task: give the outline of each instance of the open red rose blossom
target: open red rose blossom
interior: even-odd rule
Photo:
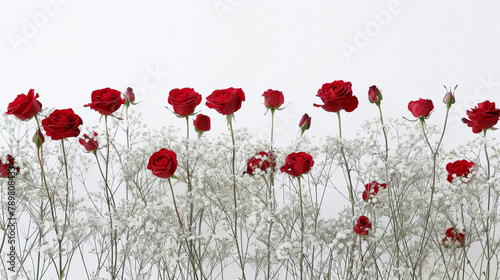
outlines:
[[[495,108],[495,102],[485,101],[480,103],[474,108],[466,112],[469,119],[465,118],[462,119],[463,122],[473,129],[473,133],[479,133],[484,130],[489,129],[496,125],[500,117],[500,109]]]
[[[337,112],[341,110],[345,110],[347,112],[351,112],[357,108],[359,102],[356,96],[354,96],[351,87],[352,86],[350,82],[345,82],[341,80],[338,80],[331,83],[325,83],[318,91],[317,97],[321,98],[324,104],[325,105],[314,104],[315,107],[319,107],[323,108],[326,112]]]
[[[37,99],[39,97],[38,92],[35,96],[34,89],[30,89],[27,95],[23,94],[18,95],[14,101],[9,104],[7,110],[6,114],[10,114],[16,117],[21,120],[27,120],[31,118],[40,112],[42,105]]]
[[[98,111],[101,115],[109,115],[113,113],[119,109],[121,105],[125,103],[126,99],[122,98],[121,92],[117,90],[109,88],[106,88],[93,91],[91,97],[91,103],[84,105],[84,107],[89,107],[94,110]]]

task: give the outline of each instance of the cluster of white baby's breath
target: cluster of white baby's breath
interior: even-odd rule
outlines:
[[[484,270],[485,259],[498,257],[500,253],[496,248],[499,241],[500,149],[495,138],[479,137],[452,150],[442,146],[434,159],[432,150],[438,145],[441,131],[432,125],[424,125],[430,143],[424,137],[421,124],[399,119],[387,119],[383,127],[378,120],[367,121],[356,138],[339,138],[335,133],[321,140],[306,134],[284,147],[273,146],[267,141],[255,140],[247,129],[235,124],[233,146],[230,132],[215,137],[208,132],[199,139],[194,134],[186,140],[186,128],[148,128],[141,120],[140,113],[130,110],[117,115],[122,119],[109,117],[107,127],[104,122],[82,128],[82,134],[98,133],[99,150],[95,154],[86,152],[76,138],[65,140],[63,157],[61,141],[52,141],[47,136],[41,154],[48,188],[44,184],[35,144],[31,142],[36,122],[21,122],[4,116],[0,123],[3,138],[9,142],[0,147],[3,163],[7,154],[14,155],[21,172],[16,176],[20,241],[25,243],[17,250],[25,268],[18,277],[34,278],[38,268],[52,274],[59,261],[72,264],[66,272],[71,275],[74,266],[85,269],[90,280],[108,278],[112,269],[125,279],[223,279],[245,270],[247,279],[299,279],[301,274],[307,279],[403,279],[435,277],[441,279],[470,278]],[[150,156],[163,147],[176,152],[178,164],[174,179],[155,178],[147,167]],[[280,171],[287,155],[294,152],[306,152],[314,157],[314,166],[300,181]],[[453,177],[453,183],[447,181],[446,164],[460,159],[472,160],[476,165],[467,177]],[[254,157],[266,162],[270,157],[256,156],[261,152],[274,152],[276,167],[247,173],[247,161]],[[361,214],[368,217],[372,225],[367,235],[360,236],[352,230]],[[366,185],[373,181],[388,184],[366,202],[361,198]],[[445,237],[445,231],[451,227],[466,236],[463,244]],[[53,199],[56,221],[52,218],[47,189]],[[7,180],[2,180],[2,198],[6,197]],[[386,145],[383,128],[388,140]]]

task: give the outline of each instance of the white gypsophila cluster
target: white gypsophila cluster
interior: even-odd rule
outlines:
[[[76,138],[64,140],[64,155],[61,141],[53,141],[48,137],[42,146],[44,177],[41,172],[36,146],[30,141],[35,129],[33,122],[27,125],[11,118],[2,117],[2,133],[13,145],[1,145],[2,161],[6,160],[5,154],[13,154],[21,168],[17,177],[18,193],[19,240],[32,250],[18,250],[27,269],[18,276],[32,279],[37,268],[56,276],[61,265],[82,265],[91,279],[219,279],[231,277],[244,271],[247,279],[394,279],[469,279],[485,270],[487,261],[498,257],[498,199],[500,192],[500,150],[495,139],[481,136],[452,150],[439,145],[441,129],[424,123],[427,141],[422,132],[422,124],[399,119],[387,119],[383,127],[378,119],[366,122],[356,138],[339,138],[336,131],[324,139],[306,136],[294,140],[286,147],[273,146],[267,141],[255,140],[249,130],[234,125],[234,146],[230,131],[219,136],[204,134],[200,140],[193,134],[186,140],[186,128],[149,128],[142,123],[140,113],[131,110],[115,113],[121,119],[108,117],[108,123],[86,126],[81,133],[97,132],[98,149],[96,155],[86,152]],[[174,151],[178,159],[175,178],[166,179],[155,177],[147,167],[151,155],[162,148]],[[306,152],[314,158],[314,167],[299,180],[279,171],[287,156],[294,152]],[[446,163],[460,159],[472,160],[476,165],[467,176],[453,176],[452,184],[447,181]],[[247,173],[247,161],[261,152],[274,152],[276,167]],[[366,184],[374,181],[388,185],[365,201],[361,198]],[[353,230],[362,214],[369,219],[371,226],[366,235],[359,235]],[[445,235],[450,227],[465,236],[463,242]],[[2,198],[7,197],[7,181],[2,181]],[[41,260],[39,267],[32,261],[39,252]],[[256,156],[263,162],[271,158]],[[72,276],[73,269],[64,272]],[[4,198],[2,208],[8,207]],[[499,269],[492,264],[490,270]]]

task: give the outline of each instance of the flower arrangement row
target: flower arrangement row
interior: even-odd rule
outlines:
[[[245,130],[234,129],[233,116],[242,106],[246,96],[240,87],[216,90],[206,98],[206,106],[227,118],[228,133],[212,143],[202,135],[212,128],[209,116],[194,112],[204,99],[192,88],[172,89],[167,101],[175,115],[186,120],[186,138],[179,139],[169,133],[138,137],[140,118],[130,106],[138,105],[131,87],[124,92],[108,88],[93,91],[90,103],[84,106],[96,111],[105,119],[103,131],[89,131],[76,140],[93,160],[73,147],[72,138],[80,137],[83,120],[71,109],[56,109],[46,115],[34,90],[18,95],[5,112],[24,122],[35,120],[32,146],[37,164],[26,160],[20,164],[16,153],[12,152],[0,161],[0,176],[26,182],[19,203],[27,214],[20,221],[40,220],[28,226],[38,233],[25,237],[25,247],[38,248],[17,253],[21,265],[15,274],[41,280],[45,272],[52,273],[59,279],[67,279],[75,252],[90,248],[96,258],[93,269],[89,269],[83,255],[81,262],[90,280],[104,275],[112,279],[136,279],[155,276],[162,279],[218,279],[237,270],[240,279],[321,279],[413,279],[438,275],[444,279],[468,278],[482,275],[491,280],[500,269],[491,261],[499,254],[496,212],[498,204],[496,147],[488,144],[486,134],[498,123],[500,112],[494,102],[486,101],[467,111],[463,121],[476,134],[483,134],[473,144],[449,153],[442,149],[449,109],[455,102],[455,89],[447,89],[443,101],[447,109],[442,131],[426,123],[435,108],[432,100],[423,98],[407,103],[414,120],[384,120],[382,113],[382,92],[375,86],[368,88],[368,101],[377,106],[381,117],[368,124],[363,139],[342,139],[341,112],[353,112],[360,102],[352,92],[351,83],[339,80],[322,85],[317,95],[323,103],[313,105],[338,115],[338,137],[328,137],[321,146],[302,136],[311,127],[311,119],[306,113],[299,122],[300,136],[288,148],[274,147],[273,125],[276,112],[285,109],[283,92],[270,89],[263,93],[265,109],[271,112],[271,137],[268,142],[254,144]],[[325,193],[333,190],[345,198],[346,206],[333,218],[326,218],[321,210]],[[22,139],[9,151],[30,151]],[[198,138],[190,139],[190,117]],[[45,136],[61,144],[47,146]],[[80,186],[85,186],[86,194],[78,197]],[[410,232],[405,225],[412,222],[416,229]],[[145,238],[144,248],[137,244],[138,238]],[[92,219],[92,227],[81,230]],[[22,123],[10,123],[18,129]],[[54,163],[49,157],[58,154]],[[481,253],[471,253],[481,247]],[[29,263],[34,269],[23,267]]]

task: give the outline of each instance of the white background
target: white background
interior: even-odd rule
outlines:
[[[242,87],[248,99],[236,114],[236,127],[248,127],[257,138],[268,139],[271,115],[264,116],[262,92],[270,88],[283,91],[288,108],[277,113],[276,127],[278,143],[285,144],[297,136],[299,119],[306,112],[312,116],[312,127],[308,134],[321,136],[337,133],[336,115],[311,106],[321,101],[315,95],[322,84],[340,79],[352,82],[354,94],[360,99],[360,106],[352,113],[342,112],[345,136],[352,137],[359,132],[359,123],[378,114],[375,106],[367,102],[367,88],[375,83],[385,95],[382,104],[386,117],[412,117],[407,108],[408,101],[427,97],[434,101],[436,111],[428,122],[442,126],[445,106],[442,102],[445,85],[450,87],[459,84],[456,94],[457,102],[452,108],[450,119],[450,134],[444,139],[453,146],[458,135],[472,136],[471,130],[460,122],[466,110],[487,99],[500,103],[500,31],[499,3],[495,1],[413,1],[399,0],[377,1],[306,1],[300,0],[272,1],[267,0],[97,1],[58,0],[4,1],[0,4],[0,110],[5,111],[8,104],[19,94],[34,88],[45,107],[72,108],[83,118],[85,126],[98,122],[98,113],[82,106],[90,101],[92,90],[109,87],[123,91],[129,86],[134,87],[141,102],[136,109],[144,113],[145,120],[151,128],[171,124],[183,127],[184,122],[166,109],[168,92],[173,88],[192,87],[206,98],[215,88]],[[197,110],[212,117],[212,137],[227,130],[224,118],[203,104]]]

